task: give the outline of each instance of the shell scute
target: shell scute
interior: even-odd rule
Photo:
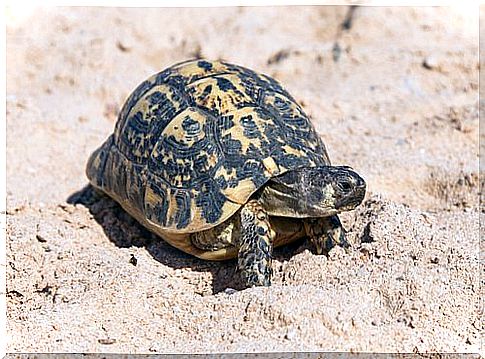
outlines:
[[[113,136],[92,155],[88,163],[87,173],[92,184],[110,194],[138,219],[163,233],[180,234],[201,231],[218,225],[234,214],[252,195],[272,177],[293,168],[329,164],[324,145],[302,109],[276,80],[243,67],[217,61],[196,60],[177,64],[151,77],[138,86],[128,98],[120,113]]]

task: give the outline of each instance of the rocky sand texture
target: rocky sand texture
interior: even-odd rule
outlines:
[[[7,296],[8,352],[239,352],[268,351],[467,352],[480,351],[481,314],[479,277],[478,76],[478,14],[455,8],[415,8],[357,7],[351,22],[345,21],[349,8],[345,7],[175,8],[38,8],[30,12],[7,11]],[[234,262],[210,263],[182,254],[145,230],[107,197],[87,207],[74,201],[87,183],[83,168],[89,155],[112,132],[117,113],[126,97],[140,81],[176,62],[196,57],[221,58],[276,77],[305,109],[326,144],[333,163],[351,165],[368,181],[368,194],[361,207],[342,216],[352,247],[348,252],[336,247],[328,256],[315,256],[306,241],[275,251],[273,286],[241,290]]]

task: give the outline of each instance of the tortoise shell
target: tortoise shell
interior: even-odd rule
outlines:
[[[330,164],[324,145],[303,110],[291,96],[272,78],[243,67],[219,61],[194,60],[177,64],[149,78],[138,86],[128,98],[119,115],[114,132],[90,157],[86,171],[91,184],[114,198],[134,217],[163,233],[190,233],[212,228],[232,216],[262,186],[272,177],[298,167]]]

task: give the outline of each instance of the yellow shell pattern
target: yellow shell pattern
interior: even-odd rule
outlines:
[[[119,116],[114,132],[99,149],[94,152],[88,161],[87,174],[92,184],[110,195],[139,220],[168,233],[191,233],[214,227],[230,217],[262,186],[272,177],[298,167],[330,164],[324,145],[302,109],[280,84],[270,77],[239,66],[217,61],[195,60],[175,65],[151,77],[138,86],[125,103]]]

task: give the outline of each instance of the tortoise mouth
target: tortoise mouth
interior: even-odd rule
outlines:
[[[359,205],[361,204],[364,199],[366,191],[366,187],[364,183],[363,185],[357,187],[349,194],[338,199],[335,206],[339,212],[344,211],[355,209]]]

